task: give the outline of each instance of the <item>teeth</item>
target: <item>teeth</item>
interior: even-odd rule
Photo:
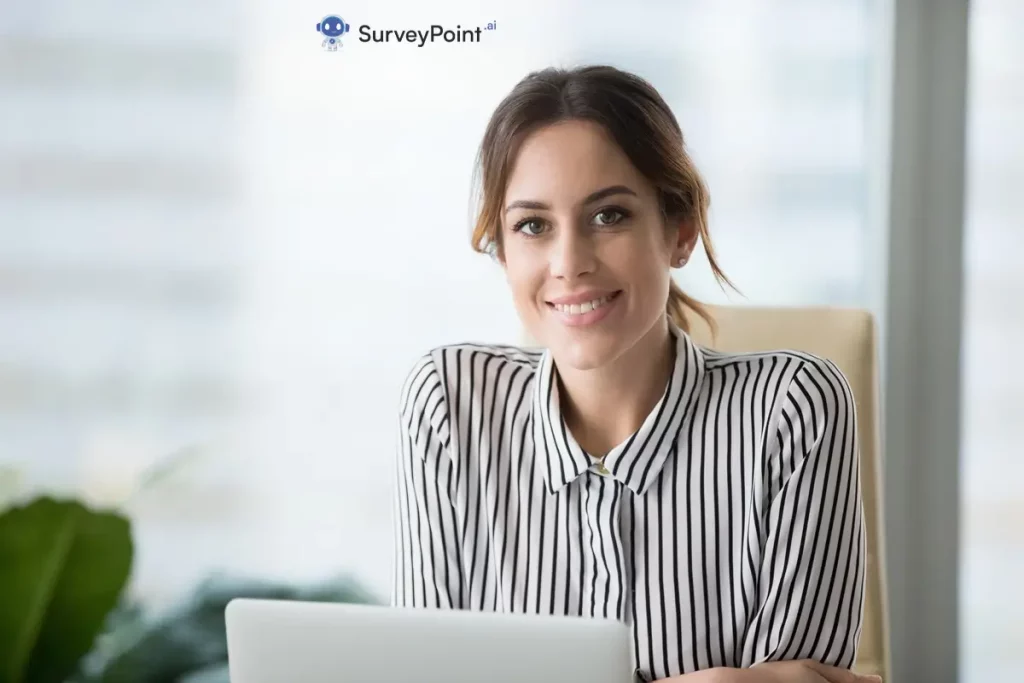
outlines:
[[[613,295],[611,295],[580,304],[565,305],[559,304],[553,304],[556,309],[564,314],[575,316],[584,314],[601,307],[610,301]]]

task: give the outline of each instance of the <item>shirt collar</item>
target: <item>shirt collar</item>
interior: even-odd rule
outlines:
[[[675,340],[676,354],[672,373],[665,393],[637,431],[607,454],[603,462],[611,476],[638,494],[643,494],[656,479],[675,443],[685,417],[691,412],[704,375],[704,357],[700,350],[680,328],[670,324],[670,331]],[[549,351],[545,350],[538,366],[533,389],[532,409],[534,441],[543,465],[542,469],[550,491],[554,493],[576,479],[595,462],[578,444],[566,426],[560,410],[558,385],[554,363]]]

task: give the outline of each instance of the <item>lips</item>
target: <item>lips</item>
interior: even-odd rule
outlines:
[[[611,302],[617,296],[619,292],[612,293],[577,303],[557,303],[551,302],[550,305],[556,310],[566,315],[575,316],[583,315],[592,311],[597,310]]]
[[[576,328],[592,326],[602,321],[616,309],[622,293],[620,289],[612,292],[602,291],[596,291],[560,298],[547,302],[550,311],[563,325]]]

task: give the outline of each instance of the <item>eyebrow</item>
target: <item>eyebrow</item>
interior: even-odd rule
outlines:
[[[636,192],[624,185],[615,185],[593,192],[584,199],[583,203],[584,205],[592,203],[612,195],[623,194],[637,196]],[[543,202],[530,200],[516,200],[508,205],[505,214],[517,208],[521,208],[539,210],[550,210],[550,206]]]

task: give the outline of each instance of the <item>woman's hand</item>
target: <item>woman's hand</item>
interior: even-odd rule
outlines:
[[[767,662],[748,669],[737,669],[719,668],[707,670],[663,680],[658,683],[882,683],[882,679],[874,675],[860,675],[845,669],[830,666],[811,660],[799,660],[797,661]]]
[[[875,675],[860,675],[846,669],[825,665],[813,660],[799,660],[797,661],[769,662],[757,665],[747,670],[756,676],[752,678],[742,679],[744,683],[882,683],[882,679]]]

